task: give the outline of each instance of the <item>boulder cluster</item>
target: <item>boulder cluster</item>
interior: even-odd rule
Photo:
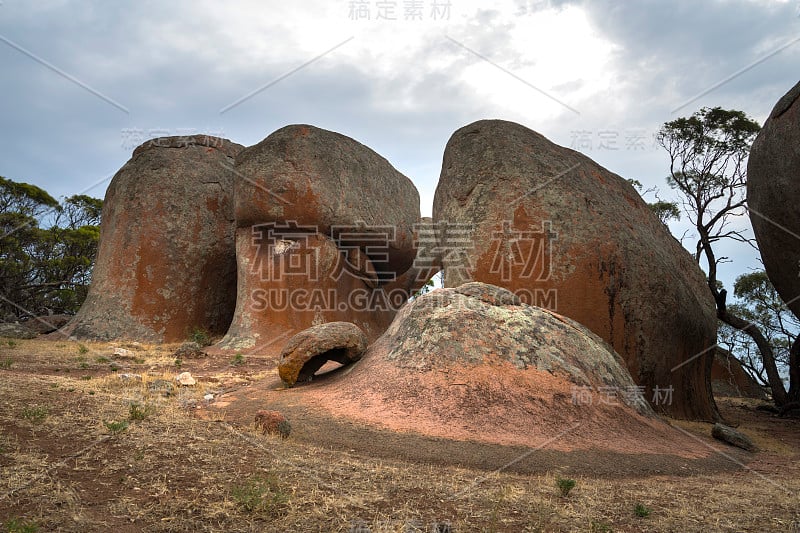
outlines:
[[[577,406],[613,396],[620,413],[645,419],[658,412],[691,419],[718,420],[711,387],[717,325],[714,302],[698,265],[626,180],[579,153],[555,144],[525,126],[501,120],[481,120],[455,131],[446,146],[431,218],[421,218],[419,195],[413,183],[376,152],[349,137],[308,125],[285,126],[249,148],[215,137],[174,137],[151,140],[138,148],[114,178],[106,194],[100,246],[89,296],[79,314],[61,331],[79,337],[166,342],[185,341],[196,328],[222,339],[208,353],[252,352],[272,357],[286,386],[300,386],[334,365],[354,367],[334,380],[340,394],[354,397],[370,389],[390,413],[425,389],[430,403],[418,406],[420,415],[445,423],[449,412],[469,405],[502,422],[504,408],[532,413],[546,408],[572,414]],[[780,261],[800,231],[795,205],[775,199],[796,187],[800,156],[800,84],[779,102],[753,148],[749,206],[767,270],[784,298],[795,299],[800,289],[796,260]],[[446,287],[420,296],[417,291],[440,270]],[[443,382],[441,376],[460,376],[464,383]]]
[[[87,300],[63,334],[107,340],[123,338],[154,342],[178,342],[198,330],[225,337],[215,349],[248,350],[277,355],[291,336],[312,326],[334,321],[348,321],[362,329],[370,340],[376,339],[391,321],[396,311],[428,277],[407,274],[415,260],[414,227],[420,222],[419,195],[413,183],[372,150],[350,138],[311,126],[300,125],[284,127],[248,149],[224,139],[205,136],[158,138],[144,143],[114,177],[106,194],[99,251]]]

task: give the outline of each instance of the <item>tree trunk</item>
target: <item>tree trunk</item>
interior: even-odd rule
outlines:
[[[767,375],[774,402],[779,408],[789,402],[785,388],[779,374],[771,345],[770,344],[756,325],[748,321],[734,315],[728,313],[725,301],[726,293],[724,291],[714,294],[717,304],[717,314],[718,318],[735,329],[742,331],[751,337],[756,344],[759,350],[764,368]]]
[[[708,261],[709,270],[707,282],[716,304],[718,318],[730,326],[749,335],[756,344],[760,353],[763,366],[768,378],[773,400],[777,407],[782,407],[789,401],[786,390],[780,377],[772,348],[757,325],[727,312],[726,301],[727,291],[718,289],[716,276],[717,270],[717,261],[711,245],[711,240],[709,234],[709,227],[698,222],[697,227],[702,245],[702,249]],[[704,212],[698,211],[698,221],[702,221]]]
[[[789,355],[789,375],[790,379],[789,400],[791,402],[800,402],[800,335],[798,335],[792,344]]]

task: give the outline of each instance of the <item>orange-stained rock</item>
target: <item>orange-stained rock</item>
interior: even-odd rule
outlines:
[[[310,327],[292,337],[282,350],[278,367],[279,376],[286,385],[290,387],[297,383],[311,380],[314,374],[329,361],[334,361],[343,365],[347,365],[360,359],[367,347],[367,338],[358,326],[345,322],[332,322]]]
[[[283,414],[278,411],[268,410],[260,410],[256,413],[254,422],[256,427],[264,434],[279,435],[285,439],[291,434],[291,426]]]
[[[399,276],[410,267],[415,256],[413,244],[413,228],[420,218],[419,195],[413,183],[376,152],[349,137],[309,125],[289,125],[274,132],[256,145],[247,148],[236,157],[235,216],[238,227],[247,227],[267,222],[288,223],[315,227],[315,232],[335,238],[338,244],[366,249],[378,271]]]
[[[552,375],[574,386],[588,388],[582,392],[599,393],[606,388],[616,403],[630,407],[643,414],[652,415],[652,411],[635,385],[620,356],[603,340],[575,321],[544,309],[525,304],[512,291],[485,283],[471,282],[455,288],[440,289],[420,296],[403,308],[384,335],[370,349],[370,354],[377,353],[397,367],[425,372],[445,372],[451,366],[496,366]]]
[[[376,339],[385,329],[417,285],[416,274],[425,275],[424,267],[404,276],[412,268],[416,253],[414,228],[420,220],[418,193],[412,182],[371,149],[345,136],[309,125],[286,126],[237,155],[235,178],[236,251],[238,266],[237,302],[234,317],[225,338],[211,350],[244,350],[277,357],[290,337],[314,325],[339,321],[355,323],[371,341]]]
[[[622,356],[636,383],[646,386],[645,396],[651,401],[657,395],[671,394],[671,405],[660,404],[656,407],[678,417],[711,420],[718,417],[708,380],[716,335],[715,306],[700,268],[652,212],[629,183],[578,152],[555,145],[541,135],[516,123],[485,119],[457,130],[447,144],[433,209],[447,288],[472,280],[508,287],[527,303],[549,308],[579,322],[607,341]]]
[[[62,331],[73,336],[102,339],[124,338],[155,342],[173,342],[185,339],[194,328],[202,328],[213,334],[224,334],[230,322],[235,304],[236,263],[234,243],[232,166],[234,157],[243,147],[227,140],[208,136],[159,138],[146,142],[135,150],[132,157],[115,175],[106,193],[103,210],[99,250],[87,299],[76,316]]]
[[[396,312],[408,299],[408,292],[403,288],[379,288],[369,260],[358,250],[350,250],[350,260],[329,237],[314,233],[279,231],[272,225],[237,229],[238,297],[234,317],[227,334],[211,351],[228,350],[244,351],[277,357],[291,337],[312,326],[329,322],[352,322],[364,331],[368,339],[374,340],[388,327]]]

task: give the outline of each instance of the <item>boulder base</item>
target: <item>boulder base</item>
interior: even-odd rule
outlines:
[[[38,332],[23,325],[16,323],[0,323],[0,337],[15,339],[31,339],[35,338],[39,335]]]

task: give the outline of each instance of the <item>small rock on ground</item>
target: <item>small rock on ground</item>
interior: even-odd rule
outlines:
[[[751,439],[742,433],[728,426],[716,422],[712,428],[711,434],[715,438],[729,444],[746,450],[752,452],[758,451],[757,446],[753,443]]]
[[[263,434],[279,435],[283,438],[287,438],[291,432],[291,426],[284,416],[279,411],[260,410],[256,413],[255,420],[255,424],[257,428],[261,430]]]
[[[188,372],[183,372],[177,375],[175,379],[180,385],[185,386],[192,386],[196,384],[196,379],[192,376],[190,372],[186,371]]]
[[[206,355],[203,350],[203,346],[196,342],[190,342],[186,342],[181,345],[177,349],[173,354],[175,358],[196,358],[205,357]]]
[[[113,353],[113,357],[127,358],[131,359],[135,358],[135,352],[119,347],[115,347]]]
[[[161,393],[163,396],[168,397],[174,393],[175,387],[172,383],[166,380],[162,379],[158,379],[149,383],[148,388],[149,391],[157,393]]]

